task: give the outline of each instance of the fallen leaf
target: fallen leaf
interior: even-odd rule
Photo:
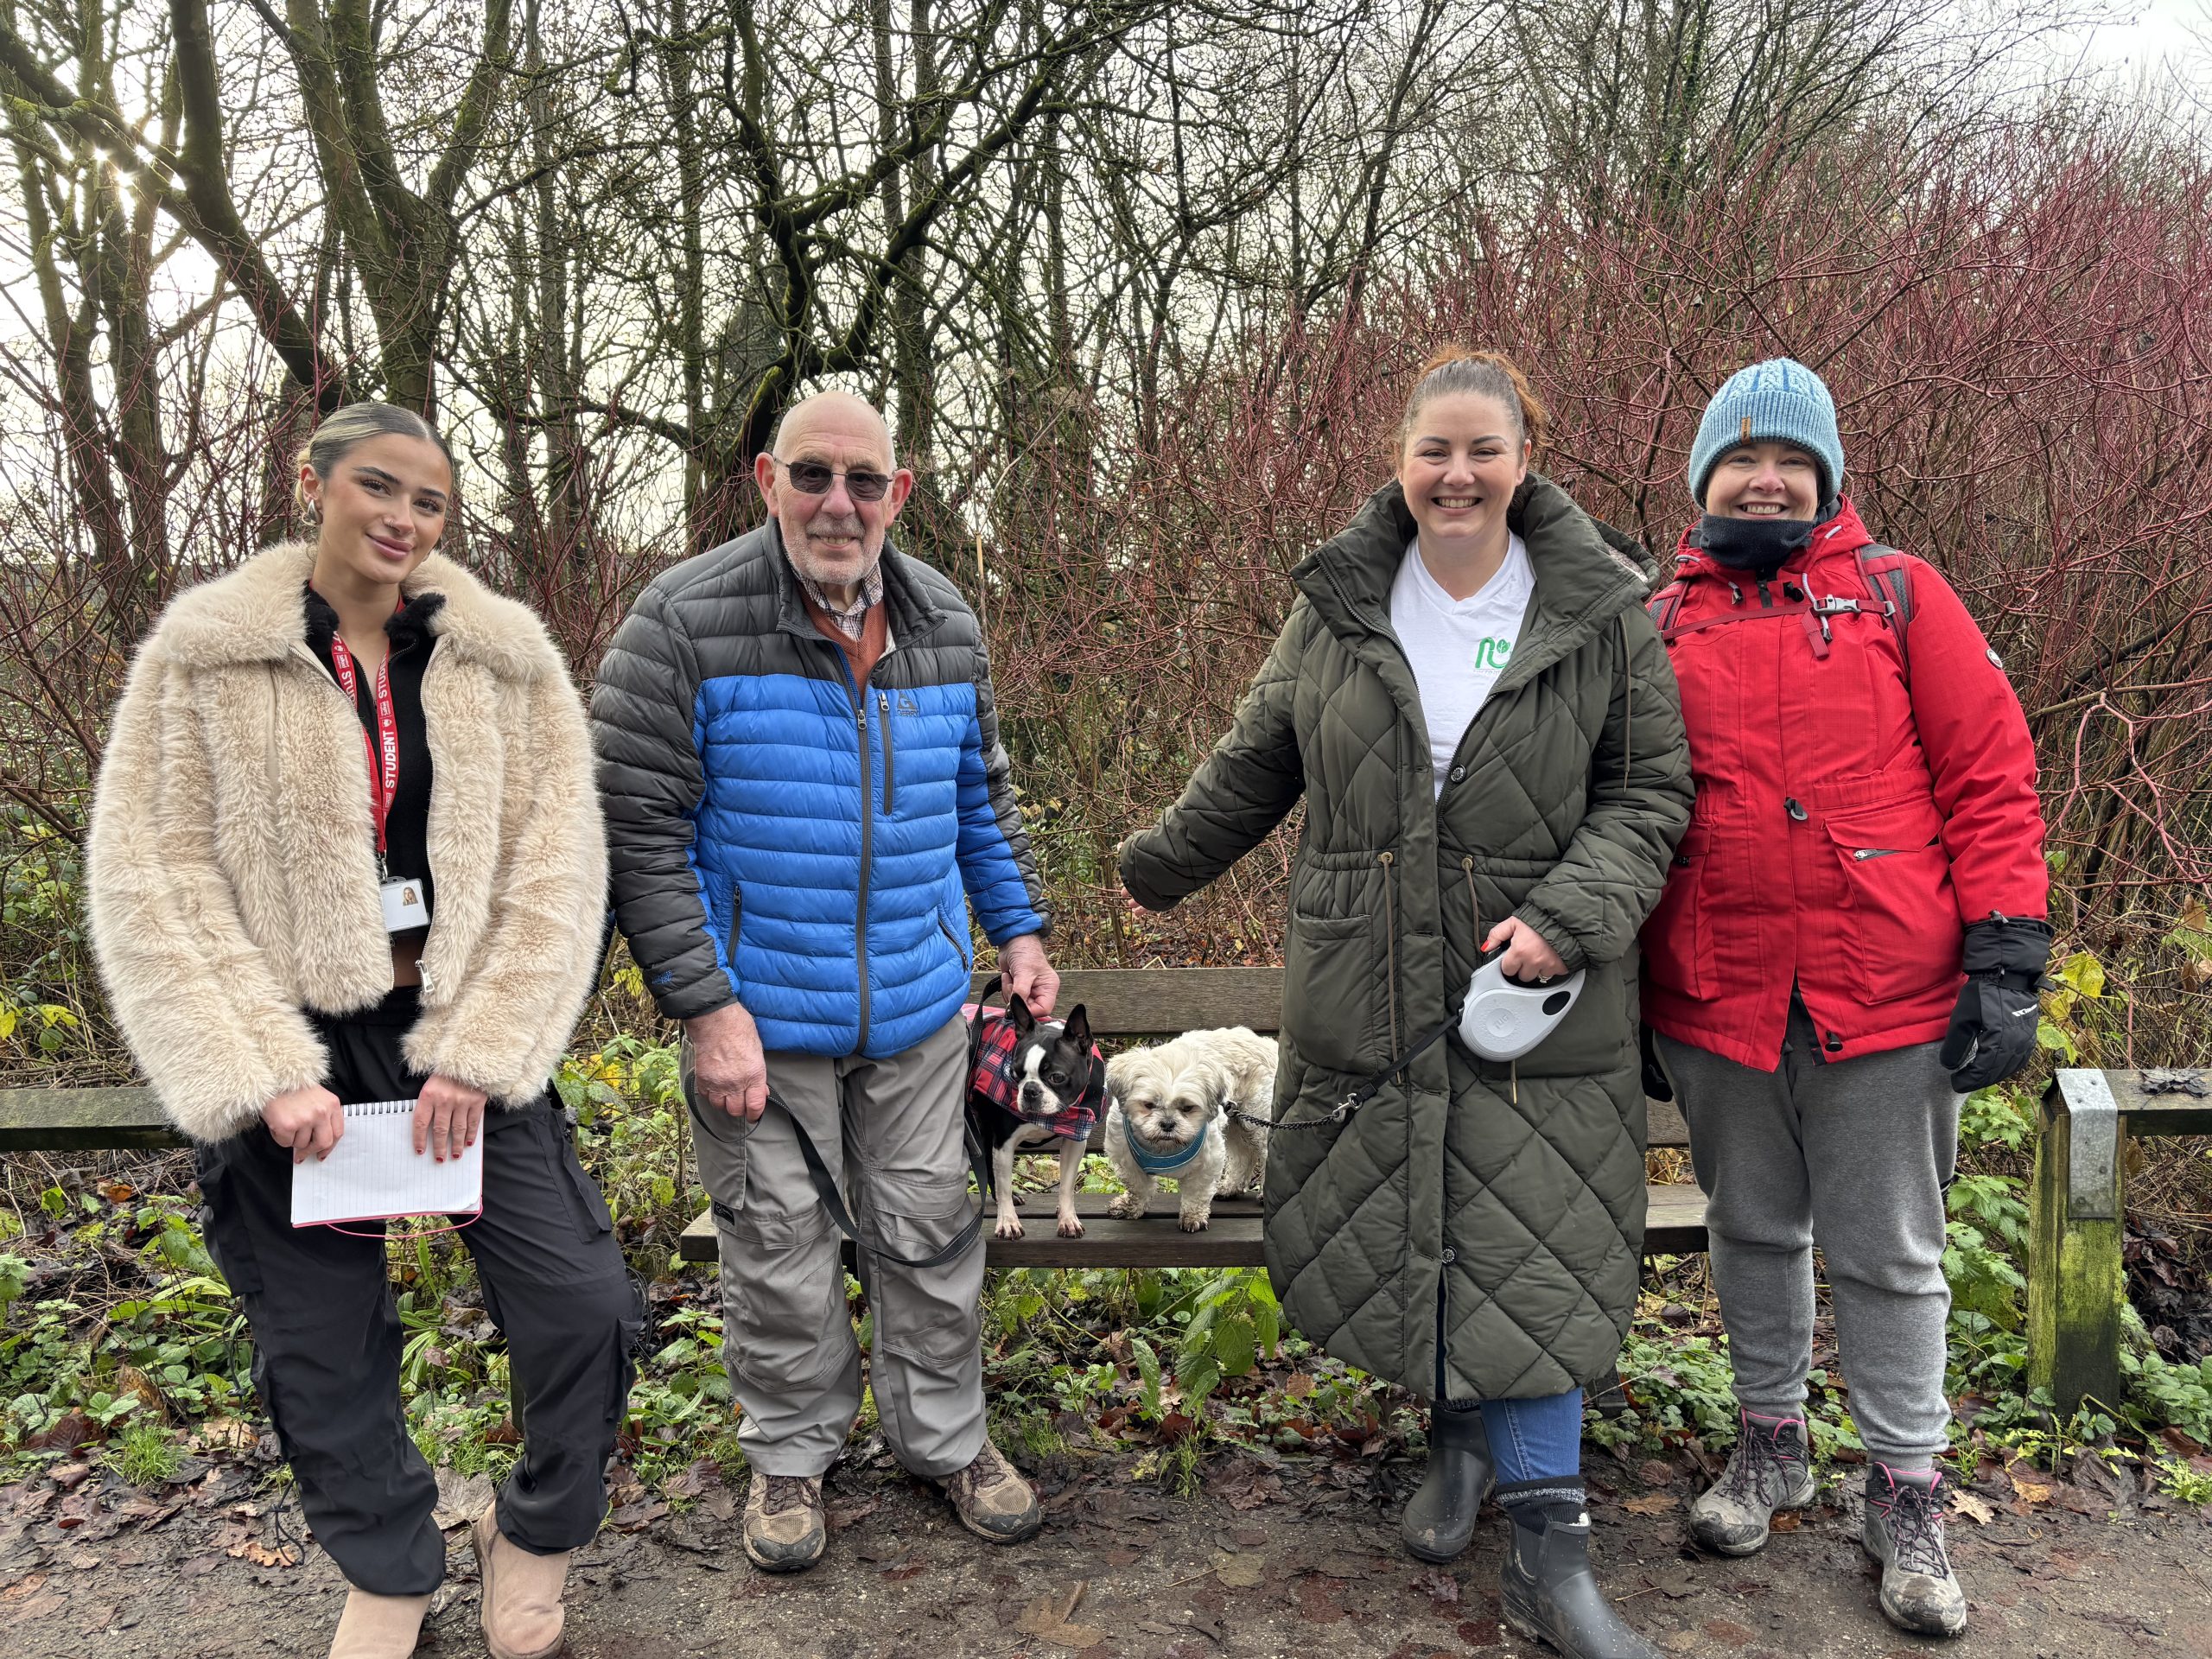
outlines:
[[[1680,1505],[1679,1497],[1662,1492],[1651,1492],[1625,1500],[1622,1507],[1630,1513],[1645,1516],[1654,1516],[1672,1511]]]
[[[2056,1494],[2056,1485],[2052,1481],[2034,1473],[2022,1475],[2019,1465],[2008,1465],[2006,1471],[2017,1500],[2024,1504],[2033,1505],[2049,1503]]]
[[[607,1523],[621,1532],[635,1532],[670,1512],[666,1502],[652,1499],[626,1505],[609,1514]]]
[[[1233,1587],[1251,1587],[1259,1585],[1265,1576],[1266,1557],[1259,1554],[1237,1554],[1217,1551],[1214,1560],[1213,1573],[1223,1584]]]
[[[1994,1517],[1993,1507],[1979,1496],[1963,1488],[1953,1487],[1950,1491],[1950,1508],[1953,1513],[1967,1516],[1980,1525],[1987,1525]]]
[[[1312,1395],[1317,1386],[1314,1377],[1299,1370],[1291,1374],[1282,1384],[1282,1392],[1290,1398],[1301,1400]]]
[[[1662,1460],[1655,1459],[1642,1462],[1637,1468],[1637,1478],[1647,1487],[1662,1487],[1672,1484],[1676,1472],[1673,1465]]]
[[[1776,1511],[1771,1518],[1770,1529],[1779,1532],[1791,1532],[1799,1529],[1802,1519],[1801,1512],[1789,1510]]]
[[[481,1473],[463,1477],[448,1466],[435,1471],[436,1490],[433,1517],[434,1524],[444,1531],[472,1523],[493,1503],[494,1489],[488,1477]]]
[[[1456,1579],[1441,1571],[1431,1570],[1416,1574],[1411,1581],[1412,1587],[1421,1592],[1439,1606],[1454,1606],[1460,1601],[1461,1587]]]
[[[35,1594],[48,1580],[48,1574],[43,1571],[35,1572],[3,1590],[0,1590],[0,1603],[10,1603],[23,1600]]]
[[[1027,1605],[1015,1620],[1015,1628],[1045,1641],[1078,1650],[1098,1645],[1105,1637],[1099,1627],[1071,1624],[1070,1618],[1088,1586],[1088,1580],[1078,1580],[1060,1592],[1039,1598]]]
[[[870,1516],[881,1507],[883,1499],[880,1494],[845,1498],[826,1505],[824,1512],[830,1529],[839,1530],[848,1529]]]
[[[907,1581],[927,1571],[928,1562],[918,1557],[909,1559],[894,1566],[883,1569],[880,1575],[887,1580],[896,1582]]]

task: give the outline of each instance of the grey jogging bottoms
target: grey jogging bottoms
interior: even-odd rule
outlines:
[[[1659,1034],[1658,1047],[1689,1128],[1694,1172],[1707,1197],[1713,1278],[1727,1332],[1738,1403],[1760,1415],[1802,1415],[1815,1331],[1814,1245],[1822,1250],[1852,1414],[1869,1455],[1901,1469],[1923,1468],[1947,1446],[1949,1409],[1943,1390],[1949,1293],[1941,1263],[1946,1238],[1944,1192],[1955,1164],[1959,1102],[1931,1043],[1823,1065],[1811,1020],[1794,997],[1779,1067],[1763,1072]]]
[[[737,1438],[751,1465],[764,1474],[811,1477],[826,1472],[843,1446],[862,1403],[860,1354],[847,1301],[839,1233],[810,1182],[789,1116],[773,1107],[751,1125],[693,1102],[692,1117],[701,1179],[711,1197],[719,1234],[727,1370],[744,1415]],[[862,1234],[888,1255],[924,1260],[950,1243],[971,1213],[965,1149],[966,1023],[958,1017],[912,1048],[886,1059],[772,1052],[766,1057],[771,1089],[807,1128]],[[909,1471],[936,1478],[965,1467],[980,1452],[986,1432],[979,1338],[985,1250],[980,1239],[955,1260],[927,1269],[898,1265],[862,1247],[857,1259],[874,1324],[868,1379],[887,1443]]]

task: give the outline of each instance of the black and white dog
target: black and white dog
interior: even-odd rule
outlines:
[[[995,1236],[1007,1240],[1024,1236],[1012,1185],[1015,1155],[1058,1143],[1058,1169],[1057,1224],[1060,1236],[1081,1236],[1084,1230],[1073,1208],[1076,1183],[1103,1090],[1103,1067],[1096,1065],[1085,1007],[1077,1004],[1065,1021],[1037,1021],[1020,996],[1009,995],[1005,1021],[1012,1033],[986,1032],[966,1103],[969,1117],[981,1144],[990,1151],[996,1195]]]

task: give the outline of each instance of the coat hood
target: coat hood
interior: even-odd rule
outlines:
[[[204,669],[282,658],[306,643],[306,617],[301,593],[314,568],[316,552],[311,543],[290,543],[270,546],[229,572],[186,590],[172,601],[149,646],[188,669]],[[496,594],[454,561],[434,552],[400,586],[404,596],[435,592],[444,599],[429,626],[455,654],[476,661],[500,678],[523,683],[563,673],[563,658],[542,624],[525,606]]]

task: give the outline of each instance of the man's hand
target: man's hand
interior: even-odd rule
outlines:
[[[1567,970],[1562,958],[1535,929],[1516,916],[1508,917],[1491,929],[1481,945],[1485,953],[1503,944],[1506,947],[1500,965],[1509,978],[1525,982],[1542,982],[1565,975]]]
[[[1000,970],[1008,996],[1019,995],[1038,1020],[1049,1019],[1060,987],[1060,977],[1049,963],[1041,938],[1033,933],[1014,937],[1000,948]]]
[[[482,1090],[439,1074],[429,1077],[419,1095],[413,1119],[413,1151],[419,1155],[427,1149],[437,1162],[460,1158],[464,1149],[476,1142],[488,1098]]]
[[[321,1161],[342,1137],[345,1127],[343,1108],[334,1093],[319,1084],[308,1084],[275,1096],[263,1108],[262,1116],[272,1138],[292,1151],[295,1164],[303,1163],[310,1154]]]
[[[695,1091],[701,1103],[749,1122],[759,1121],[767,1103],[768,1086],[764,1053],[754,1020],[741,1005],[733,1002],[709,1014],[684,1021],[685,1032],[692,1049],[692,1066]]]

